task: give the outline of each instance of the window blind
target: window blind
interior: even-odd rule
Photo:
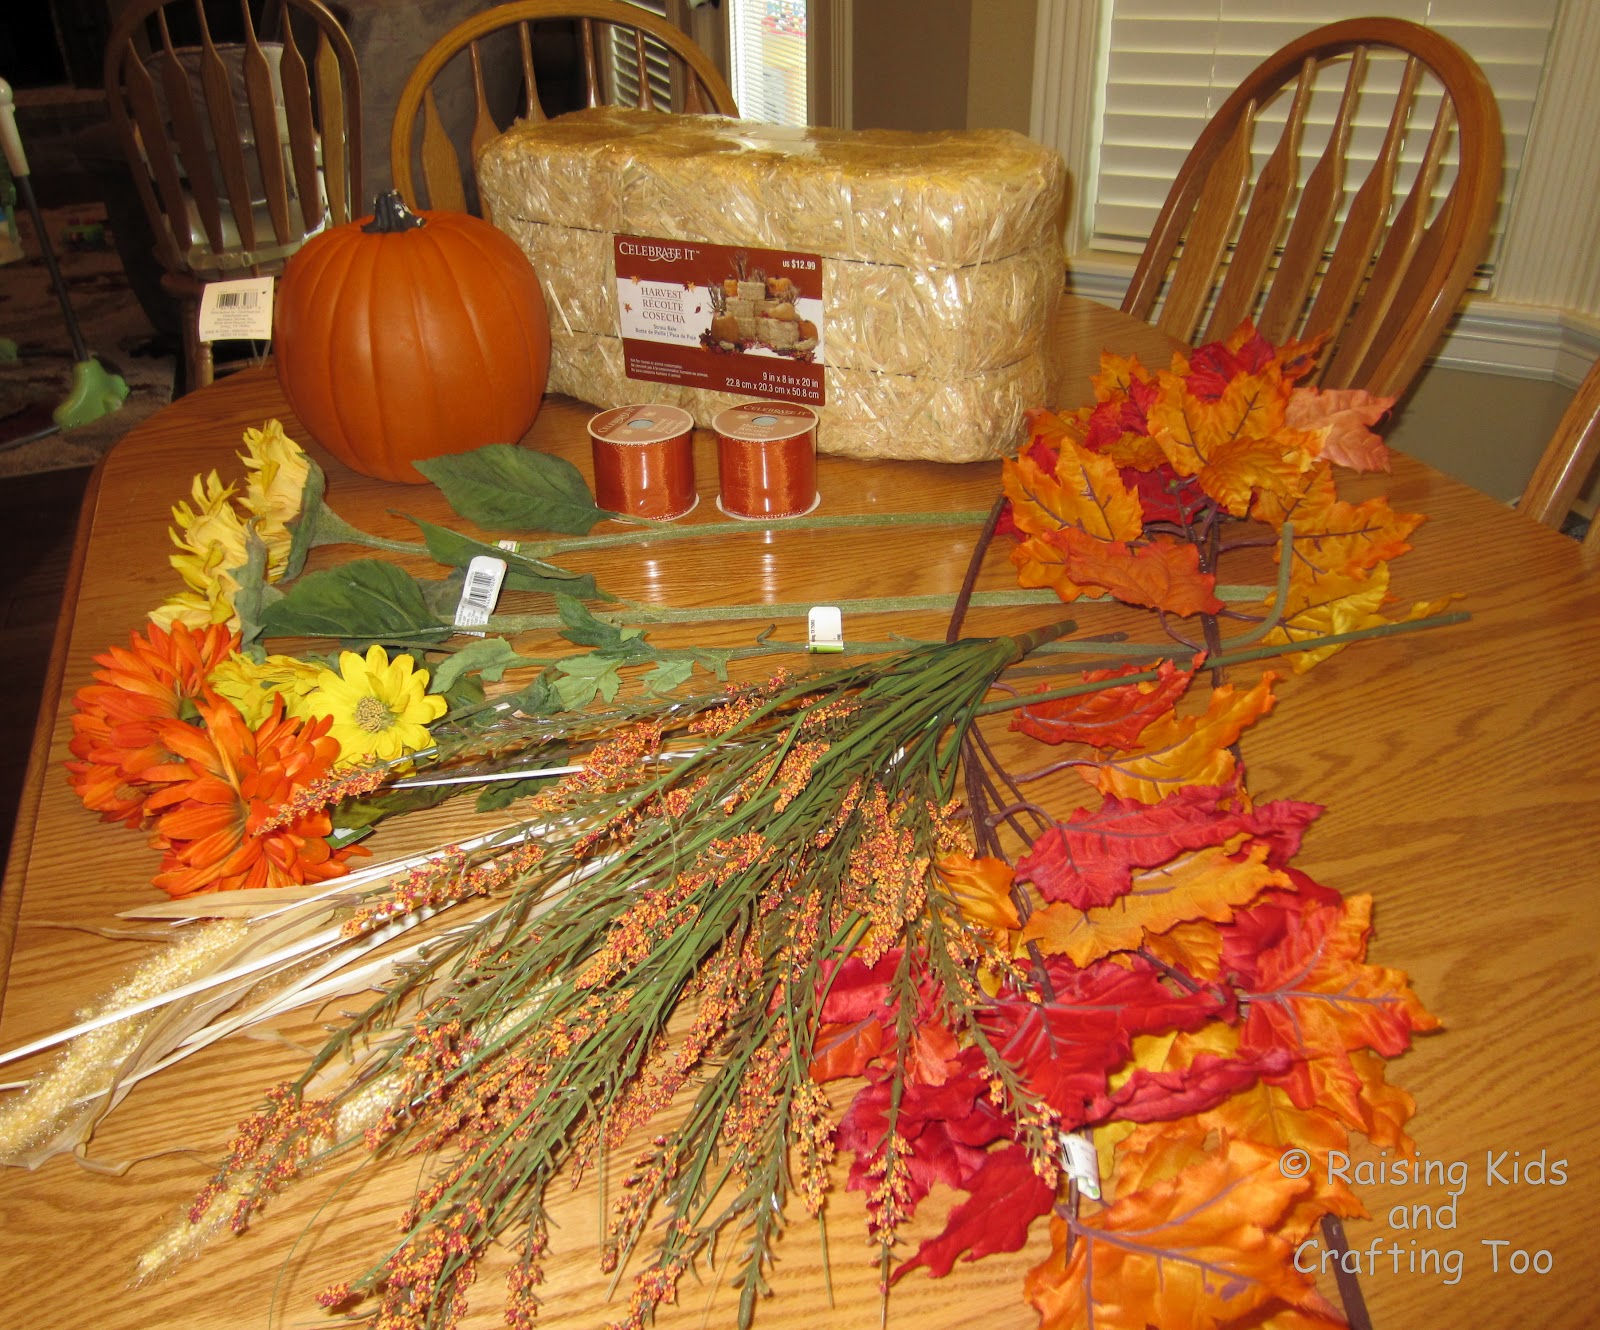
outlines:
[[[634,31],[609,27],[605,29],[608,38],[610,73],[613,80],[616,100],[620,103],[638,106],[643,103],[638,74],[638,65]],[[679,103],[674,101],[672,69],[666,49],[657,41],[646,34],[644,39],[646,74],[654,107],[661,110],[678,108]],[[666,18],[666,0],[630,0],[636,6],[662,18]]]
[[[1204,7],[1192,0],[1111,0],[1092,230],[1096,248],[1137,252],[1142,249],[1181,163],[1207,121],[1240,81],[1265,57],[1315,26],[1372,12],[1371,0],[1338,0],[1289,6],[1278,0],[1222,0]],[[1385,16],[1410,19],[1450,37],[1478,62],[1496,93],[1505,132],[1506,174],[1502,189],[1502,224],[1537,96],[1558,0],[1521,0],[1515,7],[1498,0],[1387,0]],[[1305,132],[1303,157],[1312,160],[1325,144],[1342,88],[1342,68],[1337,78],[1321,78]],[[1383,138],[1389,106],[1369,97],[1375,109],[1358,115],[1349,150],[1351,175],[1358,179]],[[1438,90],[1425,82],[1407,139],[1402,184],[1408,188],[1438,105]],[[1263,117],[1256,143],[1259,163],[1274,144],[1287,98]],[[1402,60],[1372,61],[1369,84],[1375,91],[1397,87]]]
[[[732,90],[743,118],[795,127],[807,125],[807,38],[808,17],[806,0],[724,0],[728,26]]]

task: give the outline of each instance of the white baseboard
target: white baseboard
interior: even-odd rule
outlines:
[[[1487,296],[1473,295],[1448,327],[1443,343],[1428,363],[1469,372],[1551,381],[1575,389],[1600,355],[1600,318],[1554,307],[1517,305],[1496,301]],[[1068,288],[1071,292],[1112,306],[1120,305],[1133,269],[1132,257],[1104,252],[1075,255],[1068,260]]]

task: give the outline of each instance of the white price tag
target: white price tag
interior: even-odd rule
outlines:
[[[841,610],[832,606],[817,606],[810,609],[808,616],[808,650],[813,653],[841,653],[844,648]]]
[[[477,626],[486,624],[497,602],[507,569],[506,561],[486,555],[478,555],[470,561],[455,617],[455,626],[469,635],[484,636],[482,632],[471,631]]]
[[[264,341],[271,339],[274,279],[271,275],[207,283],[203,289],[198,317],[198,336],[201,341],[236,340]]]
[[[1061,1139],[1063,1168],[1082,1194],[1092,1200],[1100,1200],[1101,1194],[1098,1166],[1098,1153],[1091,1140],[1077,1134],[1063,1134]]]

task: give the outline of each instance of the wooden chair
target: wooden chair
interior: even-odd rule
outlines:
[[[1600,461],[1600,362],[1596,362],[1579,388],[1551,438],[1517,507],[1541,523],[1561,529],[1579,492]],[[1583,542],[1585,551],[1600,554],[1600,512],[1591,520]]]
[[[1473,60],[1444,36],[1404,20],[1366,18],[1331,24],[1308,33],[1271,56],[1242,82],[1211,119],[1181,167],[1138,265],[1122,307],[1187,343],[1223,338],[1248,316],[1274,342],[1329,333],[1318,379],[1326,387],[1361,387],[1386,396],[1403,392],[1437,341],[1485,253],[1498,202],[1503,152],[1498,110],[1488,83]],[[1307,110],[1319,78],[1342,85],[1326,147],[1315,161],[1301,157]],[[1358,106],[1366,122],[1388,123],[1377,156],[1338,217],[1347,195],[1347,149]],[[1380,106],[1371,75],[1376,65],[1399,66],[1398,92]],[[1423,86],[1439,91],[1439,109],[1431,127],[1409,124]],[[1410,190],[1401,190],[1400,149],[1427,134]],[[1457,167],[1447,166],[1453,138]]]
[[[485,76],[485,39],[496,33],[518,43],[523,114],[537,122],[545,119],[535,67],[539,23],[562,19],[576,24],[581,46],[579,61],[588,105],[629,104],[648,109],[738,115],[730,88],[705,53],[676,27],[636,6],[616,0],[514,0],[470,17],[442,36],[421,58],[399,95],[391,136],[391,171],[396,188],[413,208],[425,205],[436,210],[467,211],[469,192],[475,196],[475,179],[466,177],[436,100],[435,83],[442,71],[464,50],[470,63],[473,105],[469,155],[472,159],[503,127],[491,111]],[[671,75],[672,105],[661,105],[651,87],[650,66],[666,66]],[[427,198],[419,197],[413,172],[413,151],[419,160]],[[630,66],[619,78],[617,58],[626,52]]]
[[[272,8],[276,41],[257,34],[248,5],[211,0],[133,0],[117,19],[106,47],[105,80],[110,116],[156,239],[164,284],[183,308],[186,384],[191,390],[211,382],[214,371],[211,347],[198,336],[197,317],[201,292],[209,281],[277,272],[310,234],[355,217],[361,204],[360,78],[353,46],[335,18],[318,0],[283,0]]]

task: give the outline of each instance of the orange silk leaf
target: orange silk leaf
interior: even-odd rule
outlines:
[[[1182,971],[1203,982],[1214,982],[1221,977],[1221,938],[1215,926],[1208,921],[1190,920],[1178,924],[1166,931],[1148,936],[1144,944],[1147,950],[1160,961]]]
[[[1025,1295],[1041,1315],[1041,1330],[1144,1330],[1149,1324],[1210,1330],[1281,1302],[1321,1309],[1322,1303],[1309,1279],[1294,1269],[1291,1242],[1275,1230],[1296,1199],[1310,1187],[1304,1179],[1284,1179],[1274,1152],[1245,1141],[1232,1141],[1172,1179],[1124,1197],[1100,1213],[1078,1221],[1070,1259],[1066,1255],[1067,1220],[1052,1221],[1052,1254],[1026,1277]]]
[[[1001,859],[990,857],[974,858],[961,854],[949,854],[940,858],[936,865],[938,875],[955,900],[962,915],[982,929],[1015,930],[1020,923],[1015,904],[1010,895],[1013,872],[1011,866]]]
[[[1158,609],[1183,616],[1220,611],[1225,606],[1214,596],[1215,576],[1199,570],[1199,547],[1161,535],[1148,543],[1133,548],[1119,540],[1096,540],[1077,530],[1064,530],[1040,538],[1063,550],[1063,572],[1072,583],[1104,590],[1125,603]]]
[[[1035,910],[1019,935],[1019,943],[1036,942],[1046,955],[1064,954],[1080,967],[1116,951],[1138,948],[1149,933],[1161,933],[1183,921],[1201,918],[1222,922],[1268,887],[1290,885],[1287,875],[1266,865],[1268,846],[1263,842],[1251,845],[1241,854],[1231,854],[1221,845],[1183,854],[1163,866],[1134,873],[1132,889],[1111,904],[1083,911],[1063,901]]]
[[[868,1063],[881,1052],[886,1034],[881,1023],[875,1016],[864,1020],[839,1023],[825,1023],[819,1027],[814,1041],[810,1069],[813,1079],[820,1082],[848,1076],[862,1076]]]
[[[1256,491],[1285,495],[1293,494],[1303,469],[1299,460],[1304,453],[1292,446],[1293,436],[1285,432],[1271,438],[1254,437],[1230,441],[1217,447],[1198,475],[1200,487],[1234,516],[1242,517],[1248,512]]]
[[[1054,475],[1048,474],[1028,455],[1002,464],[1004,489],[1012,502],[1014,519],[1020,530],[1031,535],[1073,527],[1099,539],[1130,540],[1139,536],[1143,528],[1143,512],[1136,494],[1122,482],[1116,462],[1064,435],[1059,439],[1060,453]]]
[[[1362,1099],[1369,1086],[1348,1053],[1365,1048],[1393,1057],[1409,1046],[1411,1032],[1438,1028],[1439,1021],[1425,1010],[1402,971],[1363,963],[1370,929],[1371,896],[1348,897],[1338,905],[1307,904],[1302,909],[1302,925],[1281,947],[1264,954],[1250,992],[1244,994],[1248,1011],[1242,1043],[1246,1050],[1277,1048],[1292,1049],[1300,1059],[1283,1082],[1294,1101],[1303,1106],[1315,1105],[1338,1115],[1348,1128],[1363,1129],[1372,1121]]]
[[[1181,785],[1223,785],[1232,782],[1236,762],[1229,748],[1246,728],[1273,706],[1271,687],[1278,676],[1268,670],[1253,688],[1241,694],[1231,683],[1214,688],[1207,711],[1201,717],[1165,715],[1145,729],[1138,750],[1109,757],[1076,769],[1103,793],[1155,804]]]
[[[1296,570],[1307,586],[1323,577],[1344,575],[1370,569],[1411,549],[1409,536],[1425,520],[1422,515],[1394,512],[1382,495],[1355,505],[1339,499],[1331,466],[1324,461],[1309,471],[1295,491],[1288,495],[1263,491],[1255,501],[1250,515],[1280,531],[1286,521],[1294,522]]]
[[[1359,471],[1389,471],[1389,451],[1382,440],[1370,430],[1392,407],[1395,399],[1375,396],[1362,389],[1314,389],[1298,388],[1291,394],[1286,411],[1286,424],[1293,429],[1319,432],[1321,436],[1319,454],[1329,460]]]
[[[1220,397],[1214,401],[1198,398],[1188,392],[1182,377],[1168,372],[1159,376],[1162,392],[1146,413],[1149,430],[1160,443],[1168,461],[1180,475],[1198,475],[1223,446],[1237,440],[1268,438],[1283,428],[1286,394],[1280,369],[1271,364],[1257,374],[1240,375],[1229,382]]]

